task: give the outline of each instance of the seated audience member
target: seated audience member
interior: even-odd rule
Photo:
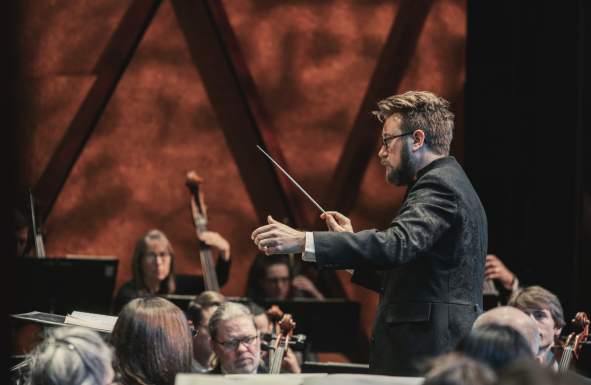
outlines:
[[[174,385],[176,373],[186,373],[191,372],[192,357],[193,352],[191,334],[187,319],[184,314],[176,305],[161,297],[145,297],[132,300],[121,311],[112,333],[112,343],[115,349],[115,368],[122,385]]]
[[[244,374],[267,373],[266,369],[261,365],[260,356],[260,335],[257,330],[252,313],[243,305],[232,302],[226,302],[219,306],[210,319],[209,324],[209,333],[211,337],[212,348],[218,359],[218,366],[209,373],[218,374]]]
[[[516,307],[530,316],[534,319],[538,327],[541,338],[540,343],[540,349],[537,355],[541,361],[557,370],[558,365],[554,356],[552,349],[560,334],[565,323],[562,306],[556,295],[545,289],[539,286],[529,286],[515,293],[511,298],[509,302],[509,306]]]
[[[500,371],[497,384],[500,385],[587,385],[591,383],[590,379],[581,376],[573,372],[557,373],[549,367],[541,365],[537,362],[530,360],[519,360]]]
[[[426,374],[423,385],[491,385],[495,383],[496,379],[496,374],[488,365],[465,356],[456,352],[452,352],[436,358],[430,361],[429,366],[430,368]]]
[[[519,281],[514,273],[508,269],[504,263],[494,254],[489,254],[486,256],[485,269],[485,279],[483,282],[483,290],[485,311],[493,307],[506,305],[511,295],[519,289]]]
[[[212,350],[211,339],[209,333],[208,324],[211,316],[220,305],[225,302],[225,298],[222,294],[212,291],[205,291],[188,304],[187,314],[189,321],[193,326],[195,331],[193,338],[193,372],[200,373],[206,373],[212,370],[217,364],[215,355]]]
[[[250,270],[246,296],[255,299],[265,299],[263,298],[282,300],[297,298],[313,298],[321,300],[325,297],[316,287],[309,278],[303,275],[299,275],[293,276],[288,257],[287,255],[275,255],[267,256],[263,254],[258,254]]]
[[[110,348],[97,333],[89,329],[78,327],[61,327],[48,330],[42,343],[36,347],[30,355],[30,367],[28,385],[111,385],[114,381],[114,371],[112,367],[112,352]]]
[[[175,273],[175,254],[169,240],[162,231],[154,229],[148,232],[137,241],[132,259],[132,280],[127,282],[119,289],[114,302],[114,314],[118,313],[123,306],[133,299],[147,295],[170,294],[174,293],[181,294],[198,294],[204,290],[203,276],[191,276],[180,283]],[[217,262],[216,269],[220,285],[227,283],[230,264],[230,247],[227,241],[217,233],[206,231],[201,236],[201,241],[221,252]]]
[[[461,341],[458,347],[458,351],[469,357],[489,365],[493,369],[497,371],[504,367],[508,364],[522,358],[535,358],[530,345],[520,332],[511,327],[497,324],[489,324],[472,329],[470,333]]]
[[[507,306],[500,307],[494,308],[480,315],[475,321],[473,325],[473,329],[492,324],[508,326],[520,332],[528,342],[531,350],[535,356],[539,350],[540,342],[540,335],[536,323],[528,316],[523,312],[515,308]]]

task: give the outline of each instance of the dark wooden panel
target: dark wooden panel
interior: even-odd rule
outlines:
[[[58,145],[34,189],[34,193],[41,205],[40,214],[41,218],[46,218],[51,210],[71,170],[92,133],[103,112],[145,32],[160,4],[160,0],[136,0],[129,7],[116,30],[112,36],[96,66],[97,75],[96,79],[69,126],[64,136]]]

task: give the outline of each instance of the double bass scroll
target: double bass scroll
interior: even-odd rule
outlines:
[[[200,240],[200,235],[207,230],[207,209],[204,201],[204,197],[200,187],[204,180],[194,171],[188,171],[186,178],[186,185],[191,195],[190,201],[191,213],[197,236]],[[212,254],[211,248],[203,242],[199,240],[199,247],[202,270],[204,281],[205,289],[211,291],[219,292],[220,290],[218,279],[216,274],[214,260]]]

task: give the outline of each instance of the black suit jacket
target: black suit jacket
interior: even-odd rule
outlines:
[[[323,268],[356,268],[353,281],[381,293],[370,348],[370,373],[404,375],[422,375],[420,365],[423,359],[451,350],[470,329],[473,322],[481,311],[484,262],[487,248],[487,221],[481,202],[461,167],[453,157],[443,157],[432,162],[418,173],[416,182],[408,188],[407,195],[397,216],[386,230],[368,230],[355,233],[314,232],[314,239],[317,263]]]

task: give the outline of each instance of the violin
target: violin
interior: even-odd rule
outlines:
[[[198,239],[200,235],[207,230],[207,209],[204,202],[204,197],[200,187],[204,180],[194,171],[188,171],[186,178],[186,185],[190,193],[190,202],[191,214]],[[205,290],[219,292],[220,290],[211,248],[203,242],[199,241],[200,258],[204,280]]]
[[[296,325],[290,314],[284,314],[278,324],[280,330],[274,343],[273,355],[270,357],[269,372],[271,374],[276,374],[280,373],[284,355],[289,345],[290,338],[292,337],[294,329]]]
[[[566,372],[569,368],[574,358],[579,361],[582,343],[586,341],[589,335],[589,328],[590,322],[589,318],[585,312],[578,312],[575,317],[571,322],[576,327],[582,331],[577,334],[574,332],[570,333],[562,347],[562,355],[559,362],[559,372],[562,373]]]

